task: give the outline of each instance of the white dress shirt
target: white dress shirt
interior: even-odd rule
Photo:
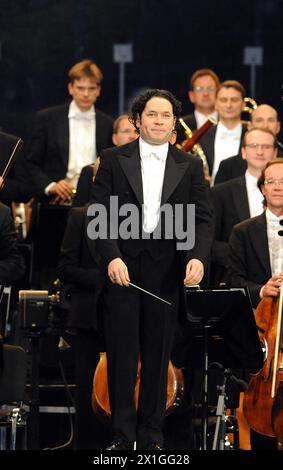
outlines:
[[[69,133],[70,137],[69,144],[69,157],[68,164],[67,179],[71,181],[74,186],[76,186],[81,170],[84,166],[94,162],[96,156],[95,128],[96,126],[95,119],[95,110],[93,105],[88,111],[83,112],[79,109],[73,99],[70,105],[68,117],[69,119]]]
[[[263,203],[263,196],[257,185],[257,183],[258,179],[252,175],[250,174],[248,170],[246,170],[245,177],[248,200],[248,201],[250,213],[250,217],[254,217],[259,215],[263,213],[264,208]]]
[[[152,233],[158,224],[160,216],[160,209],[162,192],[165,168],[169,145],[167,143],[159,145],[150,145],[141,138],[139,140],[141,163],[141,168],[143,187],[143,231],[147,233]]]
[[[213,165],[212,174],[211,185],[214,185],[214,180],[220,165],[221,161],[230,157],[238,154],[239,152],[240,143],[242,131],[242,125],[240,122],[233,130],[226,128],[220,121],[217,126],[216,131],[214,146],[214,161]]]
[[[272,213],[269,209],[266,209],[267,233],[269,251],[272,274],[273,276],[283,271],[283,237],[278,234],[278,231],[283,229],[279,222],[282,220],[282,216],[278,217]]]
[[[203,125],[204,125],[208,118],[212,118],[217,124],[218,119],[218,115],[217,111],[215,111],[212,113],[208,115],[206,115],[196,110],[195,109],[194,113],[197,125],[197,129],[198,129]]]

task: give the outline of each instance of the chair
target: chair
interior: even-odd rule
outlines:
[[[22,347],[4,344],[3,347],[3,351],[4,367],[2,375],[0,378],[0,403],[1,407],[0,412],[0,427],[10,427],[10,450],[16,450],[16,445],[17,431],[18,427],[24,427],[23,432],[24,439],[21,447],[26,448],[26,412],[22,406],[25,394],[27,367],[27,355]]]

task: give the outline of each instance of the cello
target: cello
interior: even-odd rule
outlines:
[[[252,374],[248,389],[245,393],[243,406],[244,414],[249,425],[254,431],[265,436],[276,438],[278,450],[283,450],[283,366],[282,343],[282,315],[283,293],[283,285],[281,285],[279,298],[269,297],[264,298],[259,304],[256,311],[256,319],[259,330],[259,336],[266,354],[264,365],[258,373]]]
[[[96,368],[93,379],[92,402],[92,407],[94,412],[103,424],[109,424],[109,419],[111,416],[111,412],[109,400],[107,370],[107,363],[106,352],[100,354],[100,360]],[[182,370],[174,367],[170,360],[168,368],[167,398],[166,407],[166,415],[171,414],[180,403],[182,399],[184,391],[184,380]],[[141,363],[139,359],[137,371],[137,377],[134,398],[136,409],[137,407],[139,392]]]

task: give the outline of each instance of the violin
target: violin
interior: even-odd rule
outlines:
[[[243,406],[244,414],[249,425],[254,431],[265,436],[276,438],[278,450],[283,450],[283,367],[282,344],[282,315],[283,293],[283,286],[281,286],[279,298],[267,297],[263,299],[259,304],[256,311],[256,320],[259,330],[259,335],[263,348],[266,353],[264,364],[261,370],[255,374],[251,374],[251,378],[248,389],[245,393]]]
[[[92,402],[92,407],[95,413],[104,425],[110,423],[111,412],[109,398],[107,372],[107,361],[106,352],[100,354],[100,360],[96,368],[93,379]],[[182,399],[184,391],[184,379],[182,371],[173,366],[170,360],[168,368],[167,398],[166,407],[166,415],[167,415],[174,411],[179,405]],[[136,408],[137,408],[139,392],[141,363],[139,359],[138,365],[134,399]]]

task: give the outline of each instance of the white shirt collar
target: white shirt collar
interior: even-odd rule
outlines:
[[[254,190],[259,190],[258,185],[257,187],[258,178],[254,176],[247,170],[246,170],[245,174],[246,184],[249,188],[250,189],[256,191]]]
[[[278,222],[278,227],[280,227],[279,222],[279,221],[283,219],[283,217],[282,216],[278,217],[273,213],[271,212],[269,208],[267,208],[266,211],[266,217],[267,223],[271,223]]]
[[[95,109],[93,104],[90,109],[86,111],[81,111],[76,104],[74,100],[72,100],[70,104],[69,109],[68,117],[71,118],[85,118],[83,117],[89,118],[93,118],[95,115]]]
[[[141,158],[145,158],[151,155],[151,154],[155,154],[160,160],[165,161],[167,157],[169,144],[167,142],[163,144],[159,145],[152,145],[148,143],[140,137],[139,141],[140,151]]]
[[[197,125],[197,128],[199,128],[211,117],[217,124],[218,119],[218,115],[217,111],[215,111],[208,115],[206,115],[196,110],[195,109],[194,113]]]
[[[218,129],[217,129],[221,139],[226,137],[231,138],[240,139],[242,130],[242,124],[240,123],[238,123],[238,125],[232,129],[228,129],[223,123],[219,121],[218,124]]]

